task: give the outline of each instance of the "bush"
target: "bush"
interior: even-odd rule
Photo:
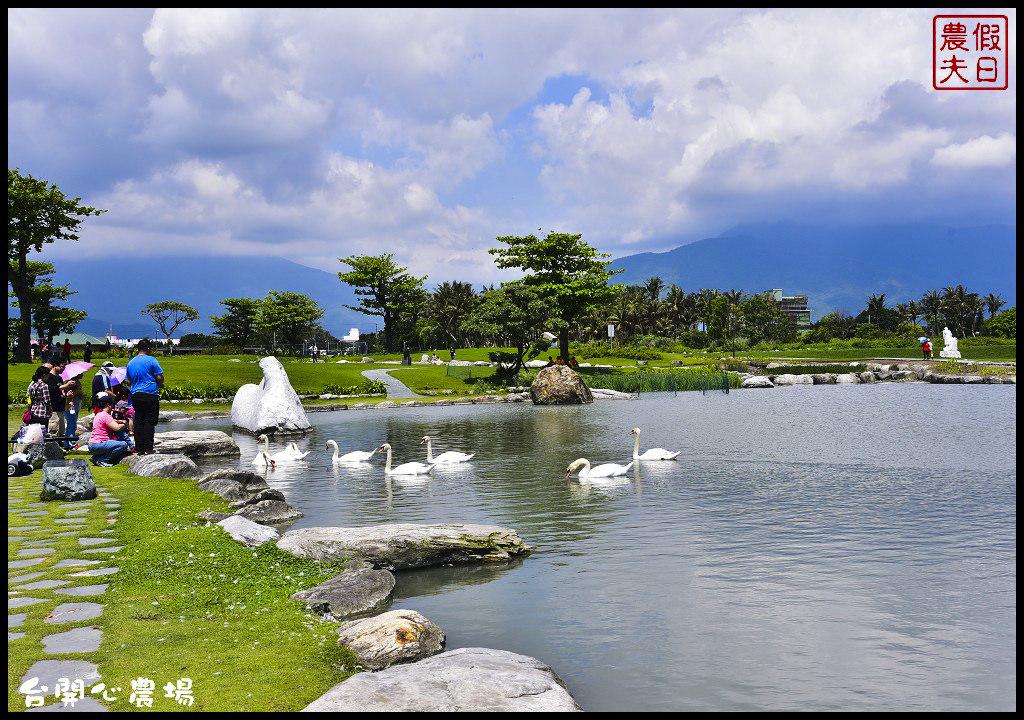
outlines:
[[[586,345],[570,345],[570,354],[581,360],[599,357],[612,357],[637,360],[659,360],[663,359],[662,353],[647,347],[627,346],[616,346],[611,348],[602,344],[593,343]]]

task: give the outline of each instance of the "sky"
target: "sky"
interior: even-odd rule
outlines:
[[[862,223],[935,221],[960,226],[1015,222],[1016,28],[1013,9],[959,11],[1009,16],[1009,89],[941,92],[932,88],[932,19],[957,10],[625,10],[8,9],[8,163],[107,213],[85,221],[80,242],[48,245],[48,257],[100,258],[121,247],[134,256],[277,256],[334,273],[345,269],[338,257],[388,252],[431,286],[447,279],[489,284],[507,278],[487,252],[500,236],[554,231],[576,233],[611,257],[668,249],[719,234],[742,222]]]

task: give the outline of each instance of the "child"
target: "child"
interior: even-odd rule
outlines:
[[[119,400],[116,404],[111,414],[115,420],[123,423],[124,427],[121,431],[112,433],[115,439],[123,441],[128,444],[129,452],[134,452],[134,443],[131,437],[134,421],[134,410],[126,400]]]

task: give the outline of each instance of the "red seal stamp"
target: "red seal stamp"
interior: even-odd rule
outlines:
[[[936,15],[933,19],[933,87],[938,90],[1004,90],[1008,88],[1008,18],[1004,15]]]

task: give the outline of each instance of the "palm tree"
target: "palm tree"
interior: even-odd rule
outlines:
[[[985,302],[977,293],[969,293],[965,301],[965,320],[969,324],[970,334],[975,336],[978,325],[984,320]]]
[[[942,297],[938,291],[933,290],[925,293],[920,302],[921,311],[932,335],[938,333],[938,325],[942,310]]]
[[[962,284],[955,287],[948,286],[942,290],[942,312],[948,326],[952,326],[953,332],[959,337],[965,337],[967,326],[967,317],[968,292]]]
[[[986,305],[991,319],[993,319],[1000,308],[1006,304],[1006,302],[1000,294],[989,293],[984,299]]]
[[[912,300],[906,303],[907,315],[911,325],[917,325],[917,319],[921,314],[921,310],[917,302]]]
[[[872,316],[874,318],[874,324],[877,325],[882,321],[882,312],[885,308],[885,292],[880,295],[872,294],[867,301],[867,312],[870,324]]]

